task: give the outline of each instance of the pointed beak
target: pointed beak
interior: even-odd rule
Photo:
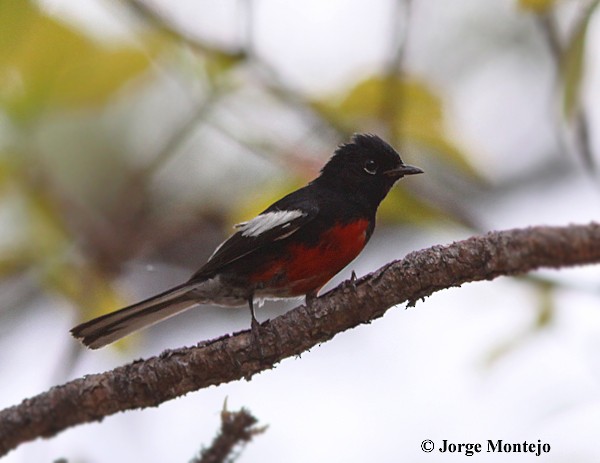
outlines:
[[[386,176],[397,179],[404,177],[406,175],[413,175],[417,174],[424,173],[424,171],[418,167],[407,165],[402,164],[397,168],[388,170],[383,172]]]

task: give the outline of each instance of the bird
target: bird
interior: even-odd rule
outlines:
[[[377,135],[365,133],[353,134],[349,141],[338,146],[317,177],[305,186],[281,198],[252,219],[235,225],[236,232],[216,248],[205,264],[186,281],[150,298],[83,323],[73,328],[71,334],[89,348],[98,349],[141,329],[148,327],[195,306],[208,304],[229,307],[249,306],[252,332],[260,333],[260,325],[256,318],[254,307],[256,300],[303,297],[308,304],[317,296],[320,289],[359,255],[373,234],[378,207],[395,183],[405,176],[423,173],[422,169],[404,163],[396,150]]]

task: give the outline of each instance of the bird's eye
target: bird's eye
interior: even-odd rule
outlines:
[[[367,174],[373,175],[377,173],[377,164],[374,160],[370,159],[365,162],[365,163],[363,168],[365,172],[369,173]]]

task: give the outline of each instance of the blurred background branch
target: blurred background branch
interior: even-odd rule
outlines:
[[[248,411],[244,409],[234,412],[227,411],[226,402],[221,413],[221,427],[220,431],[209,447],[202,449],[199,455],[190,462],[193,463],[224,463],[234,461],[239,455],[239,448],[250,442],[256,436],[265,432],[267,427],[259,427],[255,426],[258,420]]]
[[[595,0],[587,3],[578,15],[568,33],[562,39],[557,21],[555,17],[556,13],[552,8],[543,8],[537,17],[552,57],[563,96],[563,102],[564,118],[573,135],[572,137],[575,151],[590,174],[596,175],[596,165],[590,137],[589,120],[584,102],[581,97],[581,88],[583,81],[586,44],[588,26],[593,15],[600,2]]]

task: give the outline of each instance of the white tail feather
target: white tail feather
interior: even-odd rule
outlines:
[[[191,288],[189,284],[184,284],[171,289],[156,296],[84,323],[72,329],[71,333],[84,344],[92,349],[96,349],[105,346],[138,330],[148,327],[188,309],[199,303],[187,296]]]

